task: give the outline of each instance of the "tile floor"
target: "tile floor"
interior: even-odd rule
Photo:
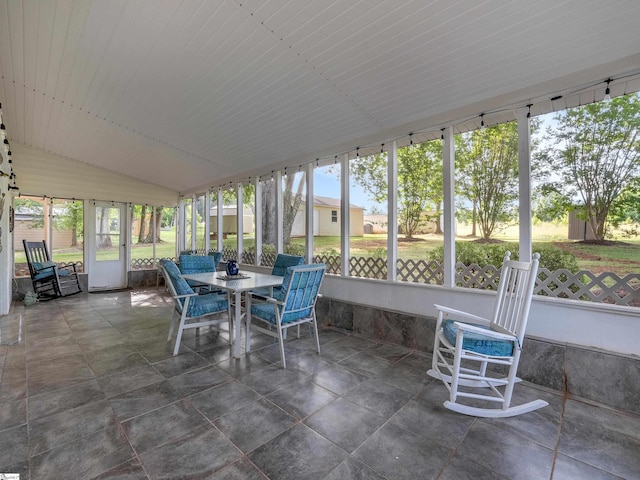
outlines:
[[[321,331],[322,356],[315,354],[312,338],[292,339],[287,343],[287,370],[280,369],[278,352],[270,338],[253,335],[251,354],[238,361],[231,359],[227,333],[211,330],[186,336],[179,355],[172,358],[166,338],[172,308],[162,291],[143,290],[110,294],[84,294],[27,307],[16,305],[11,316],[0,317],[0,473],[19,472],[21,479],[341,479],[577,479],[640,478],[640,418],[521,384],[516,390],[519,400],[540,397],[550,402],[548,407],[516,418],[492,420],[469,417],[449,412],[441,406],[446,397],[445,388],[425,375],[431,356],[396,345],[384,344],[329,328]]]

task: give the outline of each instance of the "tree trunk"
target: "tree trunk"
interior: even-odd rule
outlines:
[[[305,183],[305,173],[303,172],[299,175],[288,175],[285,180],[285,185],[283,195],[283,242],[286,246],[290,244],[292,227],[302,201],[302,195]],[[297,177],[299,180],[295,195],[293,193],[294,182]]]
[[[276,225],[275,220],[276,216],[275,193],[275,181],[271,180],[263,183],[262,190],[262,209],[263,213],[262,220],[262,243],[265,244],[276,245]]]
[[[111,248],[112,244],[111,237],[109,233],[109,219],[110,207],[99,207],[100,215],[99,222],[98,243],[98,248],[101,249]]]
[[[143,243],[145,242],[146,232],[146,225],[147,219],[146,221],[147,213],[147,206],[142,204],[141,209],[140,220],[140,224],[138,238],[138,243]]]
[[[471,236],[475,238],[477,235],[476,225],[477,221],[477,207],[476,202],[473,202],[472,219],[472,229]]]
[[[144,239],[144,243],[153,243],[155,235],[156,243],[161,241],[160,236],[162,213],[162,207],[158,207],[160,208],[156,208],[155,217],[154,219],[150,217],[149,224],[149,229],[146,238]]]

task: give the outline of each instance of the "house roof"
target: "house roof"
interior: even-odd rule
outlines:
[[[341,205],[341,200],[334,198],[322,196],[314,196],[314,206],[327,207],[335,208],[339,209]],[[350,209],[359,209],[363,210],[363,207],[350,203]]]
[[[0,0],[0,100],[9,141],[118,172],[181,192],[188,193],[266,173],[278,168],[331,159],[360,147],[361,155],[395,139],[406,142],[410,132],[437,139],[441,127],[454,123],[459,130],[479,125],[481,112],[487,124],[514,118],[515,109],[531,103],[533,113],[602,98],[608,78],[614,95],[639,89],[637,75],[640,71],[640,2],[494,0],[335,0],[330,2],[277,0],[143,1]]]

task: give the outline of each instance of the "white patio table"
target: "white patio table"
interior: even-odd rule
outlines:
[[[240,341],[238,341],[241,326],[242,312],[242,293],[260,288],[268,288],[282,285],[283,277],[274,275],[255,272],[242,272],[247,277],[237,279],[225,280],[226,276],[225,272],[212,272],[210,273],[184,274],[183,278],[212,286],[219,289],[227,290],[229,294],[234,296],[234,345],[233,354],[235,358],[240,358]]]

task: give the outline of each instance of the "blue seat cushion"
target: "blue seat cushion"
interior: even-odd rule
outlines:
[[[251,305],[251,315],[257,317],[270,323],[276,325],[277,321],[275,310],[275,305],[271,303],[260,303]],[[300,311],[285,313],[280,322],[284,324],[311,316],[312,308],[308,308]],[[281,312],[282,310],[282,306],[276,306]]]
[[[272,275],[284,276],[288,267],[302,265],[304,262],[304,257],[300,256],[283,254],[278,254],[274,263],[272,270]]]
[[[462,349],[485,355],[507,357],[513,355],[513,342],[504,340],[500,340],[487,336],[473,332],[465,332],[463,339]],[[452,345],[456,346],[456,336],[459,329],[453,324],[457,320],[451,319],[443,321],[443,331],[446,338]],[[489,330],[488,327],[473,325]]]
[[[217,265],[216,257],[207,255],[180,255],[179,260],[179,269],[182,274],[211,273],[216,271]]]
[[[227,297],[216,293],[210,293],[208,294],[200,295],[190,298],[188,316],[191,317],[197,317],[209,314],[226,311],[228,307]]]
[[[161,262],[170,278],[169,279],[173,285],[176,291],[176,295],[185,295],[194,293],[193,289],[191,288],[182,276],[177,266],[171,261],[164,261],[164,258]]]

